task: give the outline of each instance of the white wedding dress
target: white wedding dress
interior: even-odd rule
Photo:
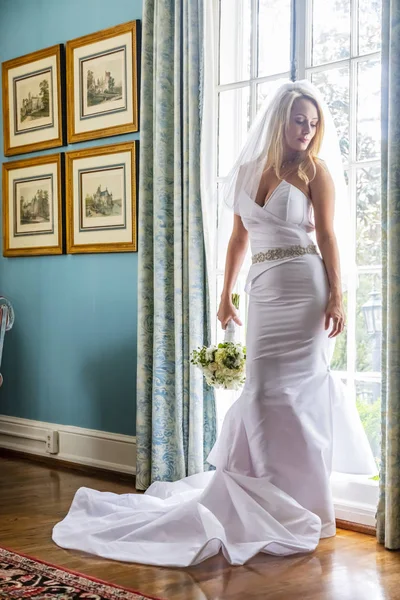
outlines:
[[[144,495],[103,493],[84,487],[77,491],[68,515],[53,528],[53,540],[61,547],[80,550],[116,560],[167,566],[186,566],[196,564],[222,551],[227,561],[238,566],[260,552],[282,555],[313,551],[321,538],[335,535],[335,518],[330,486],[331,470],[359,474],[375,474],[376,466],[353,400],[347,397],[342,383],[329,368],[334,343],[324,329],[324,316],[329,290],[324,264],[318,254],[304,254],[256,263],[250,269],[246,288],[250,296],[247,335],[247,378],[242,394],[227,413],[218,439],[207,460],[217,470],[188,477],[173,483],[154,482]],[[235,206],[249,232],[252,255],[272,248],[307,247],[313,242],[312,210],[310,201],[299,189],[283,180],[262,208],[243,192]]]

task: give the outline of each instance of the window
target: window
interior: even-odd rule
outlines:
[[[379,294],[381,286],[380,190],[380,2],[376,0],[314,0],[304,14],[303,28],[305,35],[299,38],[298,51],[304,58],[302,75],[311,80],[320,90],[331,109],[340,138],[340,145],[349,188],[353,238],[353,250],[357,265],[358,280],[349,281],[349,288],[345,298],[347,311],[347,333],[338,338],[332,367],[341,372],[356,402],[375,457],[379,462],[380,412],[380,321],[375,323],[375,331],[368,329],[368,301],[377,298],[375,310],[379,310]]]
[[[236,0],[214,0],[218,10],[218,25],[215,29],[217,53],[215,96],[218,113],[216,160],[216,187],[226,175],[244,140],[248,129],[259,107],[275,83],[282,79],[309,79],[319,88],[332,111],[338,132],[350,197],[353,252],[357,263],[358,281],[351,281],[345,297],[347,316],[347,330],[337,341],[332,367],[339,372],[355,400],[375,457],[379,461],[380,416],[380,355],[381,337],[380,300],[381,278],[380,223],[380,32],[381,0]],[[221,201],[216,215],[218,244],[215,268],[217,304],[221,293],[227,242],[231,231],[232,215],[226,215]],[[237,290],[241,295],[241,314],[245,315],[247,308],[243,286],[245,274],[244,268],[237,282]],[[359,522],[374,523],[364,515]],[[353,511],[350,520],[358,520],[357,514]],[[376,490],[371,492],[372,503],[376,496]]]

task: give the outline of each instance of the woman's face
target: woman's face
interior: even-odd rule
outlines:
[[[303,98],[297,98],[294,102],[292,108],[288,127],[286,131],[286,142],[289,148],[296,151],[305,151],[309,145],[316,132],[318,123],[318,112],[315,106],[310,100]]]

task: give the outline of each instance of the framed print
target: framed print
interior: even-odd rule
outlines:
[[[130,252],[137,250],[136,235],[137,226],[136,213],[136,152],[137,142],[129,142],[120,144],[91,148],[66,153],[66,219],[67,253]]]
[[[137,75],[138,67],[137,20],[67,42],[66,49],[67,81],[68,143],[117,135],[138,131],[138,84]]]
[[[62,215],[62,198],[63,154],[54,154],[10,162],[3,163],[3,255],[9,257],[62,254],[63,250]]]
[[[63,96],[62,74],[63,66],[63,48],[61,44],[29,54],[2,63],[4,141],[4,154],[8,156],[62,146],[63,142]]]

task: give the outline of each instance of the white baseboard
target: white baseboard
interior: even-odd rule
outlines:
[[[67,426],[0,415],[0,447],[42,456],[50,456],[56,459],[70,462],[134,475],[136,462],[136,437],[117,434],[71,426]],[[369,476],[356,476],[333,473],[331,482],[335,508],[336,518],[365,525],[375,526],[375,515],[378,498],[378,483],[370,480]],[[59,440],[58,454],[47,454],[46,449],[46,438],[49,431],[57,431]]]
[[[68,426],[0,415],[0,447],[41,456],[49,456],[55,459],[134,475],[136,468],[136,437],[82,428],[73,426]],[[46,453],[46,439],[49,431],[58,431],[58,452],[54,454]]]

